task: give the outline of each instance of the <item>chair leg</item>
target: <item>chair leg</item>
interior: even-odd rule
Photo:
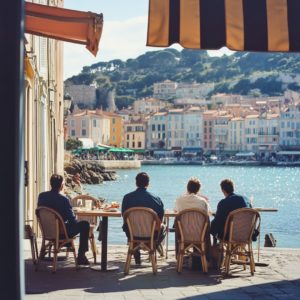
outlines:
[[[250,268],[251,274],[253,277],[255,270],[255,265],[252,246],[250,243],[248,246],[248,248],[250,256]]]
[[[181,250],[178,255],[177,262],[177,272],[180,273],[182,272],[183,258],[183,253],[181,253]]]
[[[131,250],[129,248],[128,251],[125,265],[124,270],[124,275],[128,275],[130,267],[131,260],[132,256]]]
[[[57,259],[58,249],[57,251],[56,246],[54,250],[53,261],[53,268],[52,273],[56,273],[57,265]]]
[[[231,254],[231,246],[232,245],[228,244],[225,258],[225,274],[228,275],[229,273],[230,266]]]
[[[151,252],[150,257],[152,265],[153,274],[156,275],[157,271],[157,264],[156,260],[155,255],[156,254],[152,253]]]
[[[204,274],[208,273],[207,261],[206,259],[205,252],[202,252],[201,250],[201,261],[202,265],[203,273],[206,273]]]
[[[90,238],[90,242],[91,248],[93,255],[94,260],[94,264],[96,264],[96,262],[97,250],[94,236],[93,234]]]
[[[78,264],[77,259],[76,252],[74,244],[74,242],[72,242],[72,252],[74,257],[76,272],[78,269]]]

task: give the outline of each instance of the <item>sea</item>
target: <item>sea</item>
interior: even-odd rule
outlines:
[[[194,176],[199,178],[201,182],[201,194],[208,196],[212,211],[216,210],[218,202],[224,197],[220,189],[220,183],[222,179],[229,178],[235,182],[235,192],[245,196],[252,200],[254,207],[274,208],[278,209],[278,212],[261,212],[261,235],[260,241],[263,246],[265,234],[272,233],[277,242],[277,247],[290,248],[300,248],[300,168],[296,167],[218,166],[155,166],[143,166],[139,169],[121,170],[117,170],[117,180],[107,182],[97,185],[84,185],[84,192],[97,197],[102,197],[108,202],[116,201],[121,204],[124,195],[136,189],[135,184],[135,177],[138,172],[147,172],[150,177],[149,191],[159,196],[162,200],[166,209],[173,209],[176,198],[185,192],[187,183],[190,177]],[[126,244],[126,239],[122,227],[122,218],[109,218],[108,244]],[[174,234],[170,232],[169,239],[169,244],[174,243]],[[171,218],[170,223],[174,221]]]

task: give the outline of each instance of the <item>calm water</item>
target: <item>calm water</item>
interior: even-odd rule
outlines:
[[[104,197],[108,202],[117,201],[121,203],[123,195],[135,189],[135,177],[138,172],[143,171],[147,172],[150,176],[150,191],[160,196],[166,208],[173,208],[176,197],[185,191],[186,183],[191,176],[197,176],[202,182],[202,194],[208,196],[212,209],[215,210],[219,201],[223,196],[218,185],[223,178],[230,178],[235,182],[236,192],[254,198],[254,205],[258,207],[269,207],[278,208],[279,212],[269,212],[261,213],[262,221],[262,235],[261,242],[264,243],[264,234],[272,232],[277,242],[277,247],[300,247],[300,168],[251,167],[193,166],[142,166],[141,170],[117,170],[118,180],[113,182],[109,182],[99,185],[86,185],[84,190],[92,195]],[[108,236],[110,244],[122,244],[126,242],[124,234],[121,229],[122,221],[120,218],[109,218],[109,232]],[[174,238],[171,233],[170,242]]]

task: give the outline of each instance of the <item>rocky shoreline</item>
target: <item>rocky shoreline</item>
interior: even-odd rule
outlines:
[[[73,159],[70,161],[65,163],[64,167],[65,189],[66,194],[79,194],[81,193],[76,187],[77,184],[72,180],[74,176],[77,172],[80,176],[81,184],[99,184],[105,181],[112,181],[116,180],[117,176],[115,171],[107,170],[96,161],[85,161]]]

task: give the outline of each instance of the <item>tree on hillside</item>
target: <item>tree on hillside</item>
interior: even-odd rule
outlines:
[[[77,148],[82,147],[83,144],[81,143],[83,142],[78,139],[74,139],[70,138],[66,141],[66,150],[70,150],[79,149]]]

